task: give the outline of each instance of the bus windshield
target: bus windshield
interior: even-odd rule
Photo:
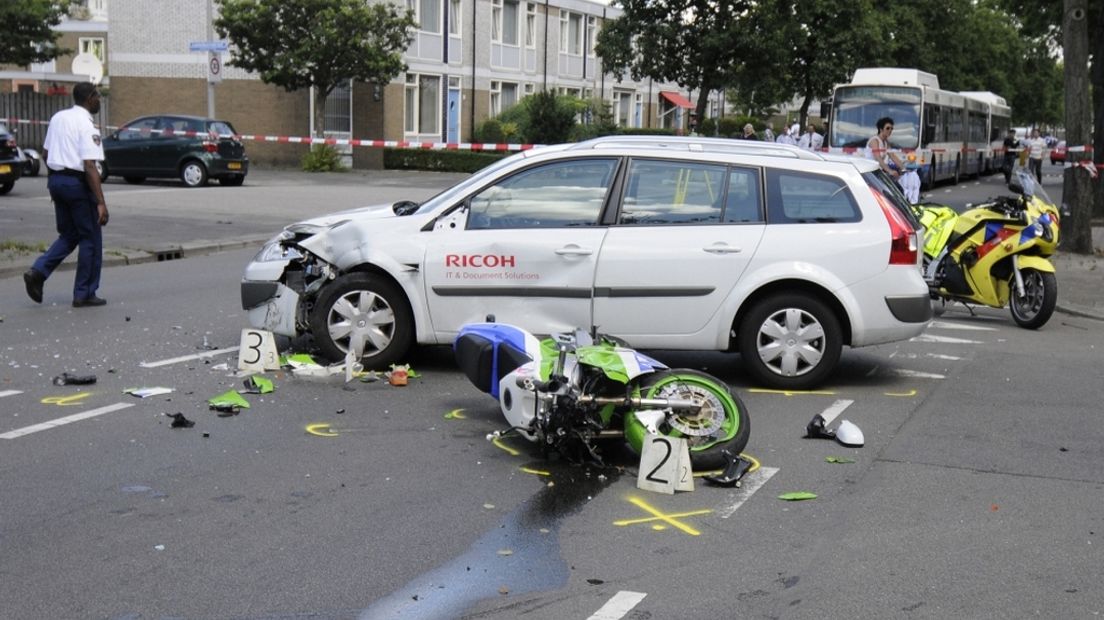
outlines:
[[[921,94],[919,88],[890,86],[848,86],[838,88],[834,97],[830,143],[830,147],[865,147],[869,139],[877,133],[876,121],[884,116],[894,120],[894,130],[889,140],[891,148],[917,148],[919,131]]]

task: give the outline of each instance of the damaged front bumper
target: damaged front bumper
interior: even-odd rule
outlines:
[[[294,239],[281,235],[266,244],[247,266],[241,284],[241,302],[251,326],[285,336],[294,337],[309,331],[309,315],[318,291],[324,282],[334,278],[336,274],[332,266],[294,244]]]

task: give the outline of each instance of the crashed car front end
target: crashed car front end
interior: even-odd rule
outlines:
[[[247,311],[249,323],[254,326],[284,336],[295,337],[309,330],[309,316],[313,300],[324,283],[336,277],[335,267],[299,246],[301,242],[327,230],[330,226],[303,223],[290,226],[266,243],[246,268],[241,285],[242,308]]]

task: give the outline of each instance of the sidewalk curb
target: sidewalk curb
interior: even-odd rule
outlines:
[[[1078,317],[1091,319],[1104,322],[1104,312],[1091,310],[1080,306],[1058,303],[1055,308],[1056,311],[1069,315]]]
[[[272,236],[267,236],[227,241],[199,240],[183,244],[170,244],[145,250],[108,248],[104,248],[102,265],[104,268],[181,259],[191,256],[199,256],[252,247],[259,249]],[[25,262],[12,261],[8,264],[0,265],[0,279],[23,274],[32,264],[37,257],[36,255],[26,255]],[[76,266],[75,253],[57,268],[55,272],[75,270]]]

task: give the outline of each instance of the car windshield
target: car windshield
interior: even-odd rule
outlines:
[[[917,88],[885,86],[851,86],[837,89],[833,104],[830,146],[863,148],[876,132],[876,122],[883,117],[892,118],[894,127],[889,142],[891,148],[916,148],[918,144],[919,128],[920,92]]]
[[[476,172],[471,176],[427,199],[416,209],[410,212],[410,214],[431,210],[443,204],[449,203],[456,197],[465,193],[470,189],[481,184],[486,177],[504,168],[525,157],[525,152],[520,152],[499,160]]]

